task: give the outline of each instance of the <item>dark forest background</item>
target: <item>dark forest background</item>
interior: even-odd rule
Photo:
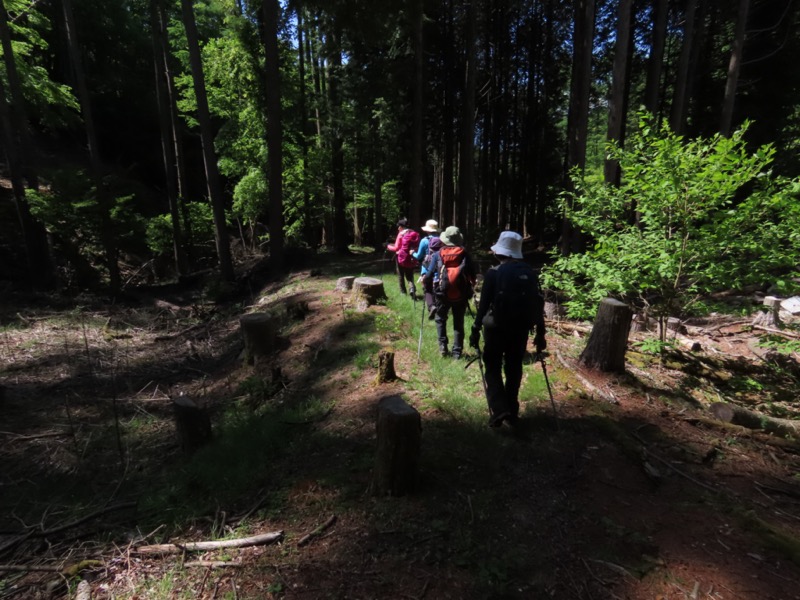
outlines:
[[[3,61],[0,94],[3,187],[0,191],[0,278],[44,287],[120,289],[139,280],[170,278],[213,266],[224,280],[233,280],[242,257],[266,254],[277,271],[296,253],[326,249],[344,253],[353,245],[380,247],[402,215],[418,228],[428,218],[460,226],[472,244],[483,244],[508,227],[563,253],[582,250],[581,235],[559,209],[558,196],[572,188],[571,169],[615,186],[625,176],[605,152],[608,139],[623,147],[646,111],[685,139],[730,135],[749,121],[744,140],[750,148],[774,146],[773,174],[793,178],[800,175],[800,68],[800,2],[789,0],[471,0],[292,0],[180,0],[2,0],[0,16]]]

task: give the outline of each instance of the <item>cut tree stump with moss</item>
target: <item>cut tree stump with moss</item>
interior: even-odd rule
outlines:
[[[212,432],[210,418],[207,412],[185,395],[172,399],[177,433],[180,445],[184,452],[188,454],[192,453],[209,442],[212,437]]]
[[[274,349],[277,337],[277,324],[275,318],[271,315],[267,313],[251,313],[240,316],[240,327],[245,346],[244,357],[247,364],[254,365],[258,357],[262,357],[267,355]]]
[[[417,489],[419,477],[418,473],[421,441],[421,418],[419,412],[397,395],[383,397],[378,403],[377,430],[377,448],[372,488],[373,492],[377,495],[401,496],[412,493]]]
[[[382,349],[378,355],[378,366],[377,383],[380,384],[390,382],[396,380],[397,378],[394,365],[394,351],[387,349]]]
[[[351,291],[353,287],[354,280],[356,279],[355,276],[346,276],[338,279],[336,285],[335,290],[344,292]]]
[[[586,346],[578,359],[580,363],[590,369],[598,369],[605,372],[624,372],[625,366],[625,355],[632,316],[632,312],[626,304],[611,298],[605,298],[600,303],[593,327]]]
[[[370,306],[387,299],[382,280],[370,277],[359,277],[353,280],[353,286],[352,290],[357,310],[363,312]]]
[[[781,307],[781,300],[773,296],[766,296],[763,301],[764,311],[759,311],[753,320],[752,325],[757,326],[779,329],[784,327],[779,315]]]

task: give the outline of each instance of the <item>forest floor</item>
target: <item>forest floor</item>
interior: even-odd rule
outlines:
[[[793,329],[780,336],[752,328],[740,308],[691,323],[684,338],[701,345],[691,353],[681,343],[663,359],[649,352],[655,333],[631,334],[625,374],[592,373],[576,365],[589,325],[549,320],[547,369],[556,407],[550,402],[540,363],[526,361],[520,427],[489,429],[478,365],[437,356],[433,323],[418,318],[420,305],[398,294],[396,280],[376,253],[342,259],[321,256],[317,265],[250,292],[246,300],[212,303],[196,291],[170,286],[132,292],[127,300],[109,303],[91,295],[67,300],[10,294],[0,307],[0,460],[0,598],[76,598],[88,588],[92,598],[471,599],[799,599],[800,587],[800,445],[790,439],[712,420],[707,407],[720,399],[779,417],[797,418],[799,371]],[[422,430],[419,491],[401,498],[377,497],[370,492],[378,399],[398,393],[421,412]],[[210,412],[215,440],[189,457],[182,452],[175,433],[171,398],[188,396]],[[281,319],[280,339],[272,354],[250,366],[243,362],[238,316],[264,310]],[[383,277],[389,301],[360,313],[334,285],[338,276],[364,274]],[[149,544],[236,539],[280,531],[276,543],[158,556],[141,552]],[[376,384],[376,354],[387,345],[395,350],[396,383]],[[423,325],[422,361],[417,356],[421,321]]]

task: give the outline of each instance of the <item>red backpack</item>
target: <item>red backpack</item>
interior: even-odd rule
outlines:
[[[398,262],[402,267],[414,269],[419,266],[419,262],[413,257],[413,253],[418,249],[420,238],[419,234],[415,230],[408,229],[401,239],[400,246],[397,250],[397,258]]]
[[[437,296],[449,303],[455,303],[468,300],[474,295],[474,278],[468,276],[464,271],[466,264],[466,250],[460,246],[443,246],[439,251],[441,265],[439,269]]]

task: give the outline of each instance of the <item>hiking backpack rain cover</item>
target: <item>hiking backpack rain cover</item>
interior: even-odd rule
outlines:
[[[539,312],[543,310],[544,301],[539,288],[537,273],[528,265],[522,262],[512,261],[503,264],[497,267],[497,275],[496,288],[492,305],[492,313],[495,323],[502,327],[523,328],[528,331],[534,326]]]
[[[420,235],[415,231],[410,229],[404,234],[397,252],[397,260],[399,265],[406,268],[410,268],[414,269],[419,266],[419,263],[412,255],[418,248],[420,240]]]
[[[439,251],[440,261],[437,296],[449,303],[455,303],[468,300],[473,296],[473,282],[469,280],[464,271],[466,263],[466,250],[460,246],[443,246]]]

